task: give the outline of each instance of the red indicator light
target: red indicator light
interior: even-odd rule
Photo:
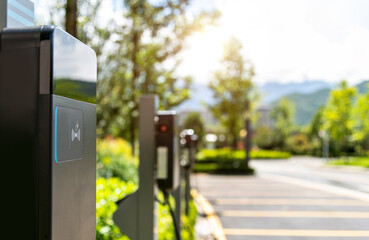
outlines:
[[[168,128],[167,125],[161,125],[159,129],[160,131],[160,132],[164,133],[167,132]]]

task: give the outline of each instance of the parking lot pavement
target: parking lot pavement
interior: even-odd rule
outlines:
[[[225,239],[232,240],[248,239],[257,240],[328,240],[338,239],[342,240],[355,239],[369,239],[369,201],[356,197],[352,197],[347,194],[341,194],[322,188],[311,187],[294,183],[292,178],[291,182],[280,181],[276,178],[270,178],[259,176],[199,175],[193,176],[193,185],[204,199],[210,204],[219,220]]]

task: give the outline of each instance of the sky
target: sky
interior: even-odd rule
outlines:
[[[347,79],[349,83],[354,84],[369,78],[369,0],[194,0],[189,11],[196,13],[206,10],[218,9],[222,14],[217,27],[208,27],[202,32],[195,34],[187,40],[187,48],[181,55],[183,62],[178,70],[179,74],[192,75],[197,83],[206,83],[212,80],[222,54],[223,43],[232,36],[238,37],[243,45],[242,52],[245,58],[253,63],[256,71],[255,82],[261,84],[272,81],[284,83],[293,82],[301,82],[307,80],[321,80],[331,82],[337,82],[343,79]],[[104,0],[101,16],[119,16],[119,5],[117,0]],[[36,14],[45,20],[47,16],[47,11],[43,6],[51,2],[46,0],[36,0]]]
[[[345,78],[352,84],[356,83],[369,78],[369,1],[365,0],[215,0],[211,1],[222,14],[218,27],[210,27],[203,32],[195,35],[187,42],[190,48],[183,56],[183,64],[180,72],[193,73],[197,82],[207,82],[212,80],[212,72],[216,71],[218,61],[222,54],[222,43],[232,35],[240,39],[243,45],[242,52],[245,58],[254,64],[256,71],[255,81],[260,84],[272,81],[285,83],[290,82],[301,82],[307,80],[322,80],[330,82],[336,82]]]

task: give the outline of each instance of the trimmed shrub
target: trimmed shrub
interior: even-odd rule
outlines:
[[[137,183],[138,181],[138,158],[132,156],[131,146],[128,142],[122,139],[119,138],[115,139],[101,139],[97,140],[97,173],[98,177],[102,177],[107,178],[115,177],[119,178],[124,181],[131,181]]]
[[[120,232],[119,228],[113,222],[112,217],[117,207],[116,202],[137,190],[138,186],[138,159],[131,156],[131,148],[129,144],[122,139],[105,139],[97,141],[97,173],[98,177],[97,181],[96,212],[97,223],[96,230],[96,240],[129,240],[129,238]],[[175,239],[173,222],[169,210],[168,206],[163,206],[158,204],[158,240],[170,240]],[[182,230],[182,240],[195,240],[194,230],[194,226],[196,222],[197,212],[196,207],[191,200],[189,216],[182,216],[183,227]],[[170,206],[175,206],[173,198]],[[158,198],[162,198],[162,194],[159,194]]]
[[[221,173],[236,173],[251,174],[255,171],[248,166],[245,165],[245,152],[241,150],[233,150],[225,148],[223,149],[211,149],[213,150],[206,149],[199,152],[196,157],[195,172]],[[282,152],[265,150],[259,150],[255,151],[250,151],[250,159],[286,159],[290,157],[290,153],[286,152]]]

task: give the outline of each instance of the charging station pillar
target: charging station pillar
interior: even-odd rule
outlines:
[[[146,240],[157,239],[157,235],[154,230],[157,225],[156,220],[158,215],[154,215],[155,208],[157,210],[157,205],[155,198],[157,191],[156,178],[155,174],[156,166],[156,141],[155,137],[156,135],[155,122],[157,99],[154,95],[145,95],[140,97],[139,110],[139,139],[140,143],[139,150],[139,189],[134,193],[121,200],[118,204],[118,208],[114,214],[113,217],[115,223],[123,233],[133,240],[139,240],[144,239]]]
[[[0,35],[0,145],[1,159],[5,159],[2,166],[11,176],[6,179],[7,183],[4,190],[11,198],[5,198],[4,206],[14,211],[6,222],[17,227],[17,231],[8,230],[14,234],[13,239],[72,240],[88,240],[96,238],[96,91],[97,63],[94,51],[64,31],[54,26],[40,26],[23,28],[5,28]],[[18,226],[22,226],[21,232]]]
[[[175,200],[175,214],[176,220],[180,228],[182,226],[181,217],[182,209],[181,202],[183,193],[182,188],[182,170],[180,166],[179,171],[179,184],[177,188],[172,191],[172,194]]]
[[[139,137],[140,145],[139,149],[140,159],[140,168],[139,166],[140,181],[139,185],[140,187],[138,203],[139,205],[139,237],[136,239],[156,239],[158,235],[154,234],[154,229],[156,226],[157,215],[154,219],[153,213],[157,204],[155,198],[157,191],[157,186],[155,182],[156,178],[155,174],[156,164],[155,160],[156,152],[156,147],[155,134],[156,136],[155,121],[157,100],[155,95],[145,95],[140,98],[139,112],[140,116],[139,125]]]
[[[190,176],[193,171],[194,167],[196,151],[197,140],[197,136],[192,129],[184,129],[180,134],[182,151],[181,152],[181,166],[183,167],[185,183],[185,188],[184,192],[185,198],[185,204],[186,202],[185,209],[186,215],[190,214],[189,213],[189,209],[190,193],[191,185]]]

